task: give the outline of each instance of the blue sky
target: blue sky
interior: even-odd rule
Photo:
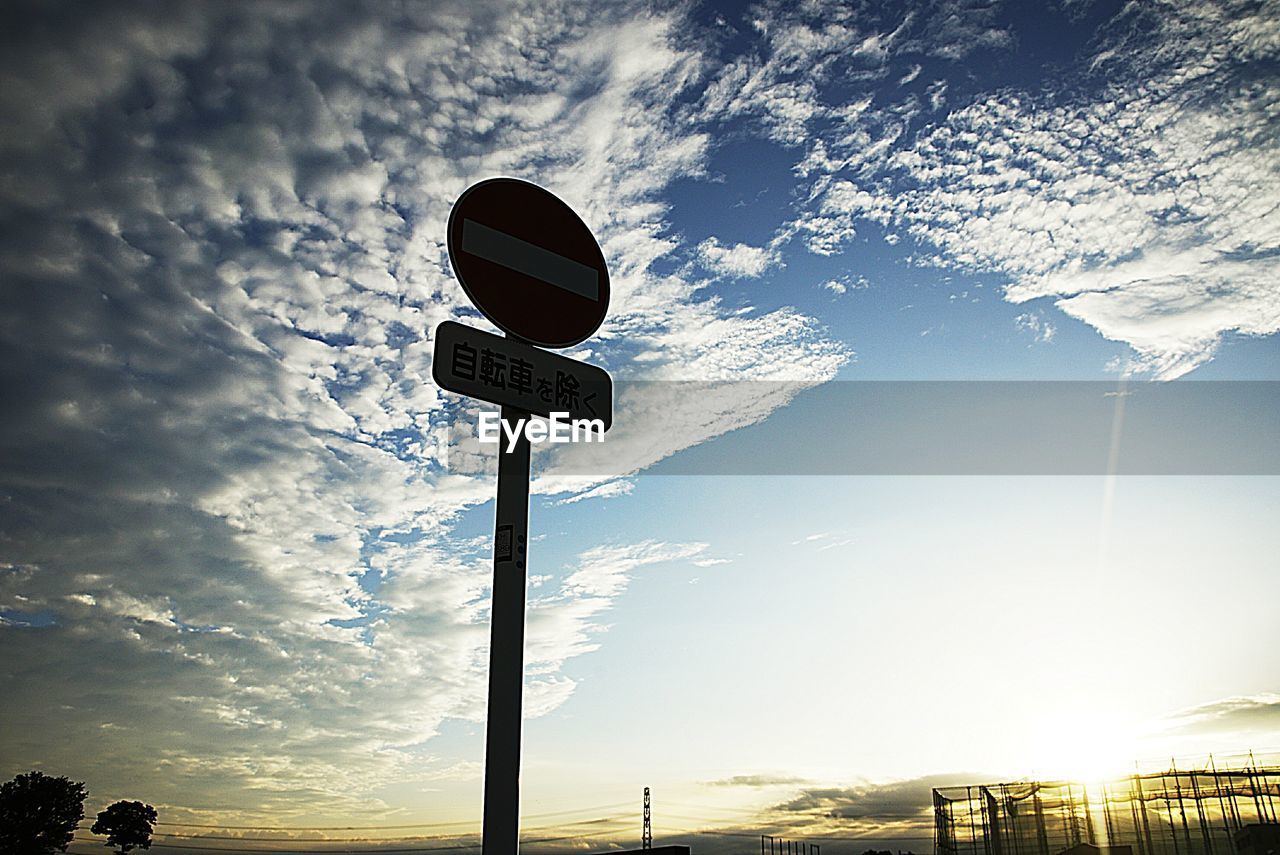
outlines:
[[[491,329],[453,280],[444,239],[449,208],[468,185],[501,174],[538,182],[566,200],[595,231],[611,269],[612,305],[599,334],[566,353],[607,367],[619,382],[615,424],[605,447],[539,455],[532,510],[523,796],[530,829],[608,816],[619,822],[567,829],[584,848],[631,840],[640,789],[652,785],[674,830],[719,827],[906,842],[927,831],[928,787],[987,778],[1092,773],[1155,757],[1278,748],[1275,603],[1275,393],[1268,384],[1188,394],[1186,410],[1152,417],[1150,384],[1280,380],[1279,10],[1274,2],[1109,2],[561,2],[8,5],[0,63],[0,354],[6,417],[0,427],[0,617],[3,777],[35,767],[87,781],[94,799],[145,798],[173,822],[304,827],[459,822],[450,834],[475,830],[481,790],[493,481],[474,445],[478,409],[431,382],[431,330],[447,319]],[[1047,460],[1082,423],[1101,428],[1098,456],[1018,473],[944,464],[917,474],[897,450],[877,449],[888,476],[846,464],[827,475],[763,474],[822,445],[864,447],[874,439],[838,410],[855,381],[952,381],[985,414],[1004,381],[1088,381],[1107,408],[1101,420],[996,421],[981,441],[920,405],[901,437],[928,436],[935,459],[988,461],[1043,446]],[[1219,620],[1169,658],[1152,649],[1190,623]],[[1143,451],[1175,475],[1123,474]],[[1210,438],[1194,454],[1168,450],[1188,436]],[[836,822],[799,805],[869,815]],[[1228,447],[1235,468],[1196,467]]]

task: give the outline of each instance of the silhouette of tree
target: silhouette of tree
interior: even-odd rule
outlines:
[[[49,777],[38,771],[19,775],[0,786],[0,855],[49,855],[56,851],[65,852],[73,837],[75,829],[84,816],[83,802],[88,794],[84,784],[70,781],[67,777]]]
[[[138,847],[149,849],[151,845],[151,836],[157,813],[153,807],[138,801],[122,801],[114,803],[99,813],[91,829],[93,834],[104,834],[108,836],[106,845],[119,847],[119,853],[127,853],[132,849]]]

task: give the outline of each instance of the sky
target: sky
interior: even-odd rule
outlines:
[[[928,851],[930,787],[1040,776],[1093,776],[1171,758],[1280,750],[1280,574],[1276,574],[1280,405],[1280,3],[916,0],[900,2],[180,2],[4,3],[0,29],[0,779],[34,769],[87,782],[90,815],[120,797],[156,805],[171,852],[289,833],[475,842],[481,805],[493,509],[493,456],[474,442],[480,404],[442,391],[431,381],[432,330],[446,319],[493,331],[452,276],[444,234],[450,207],[470,184],[499,175],[534,181],[567,201],[596,235],[611,271],[611,309],[597,334],[563,353],[608,368],[616,381],[615,424],[604,445],[535,453],[526,640],[522,788],[525,837],[585,850],[638,844],[641,789],[653,789],[656,839],[719,852],[780,829],[861,853],[869,840]]]

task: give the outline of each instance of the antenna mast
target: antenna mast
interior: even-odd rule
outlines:
[[[650,799],[650,790],[648,786],[644,787],[643,816],[642,849],[647,850],[652,848],[651,808]]]

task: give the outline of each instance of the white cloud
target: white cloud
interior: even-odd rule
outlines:
[[[715,123],[748,117],[774,142],[799,148],[797,173],[810,182],[797,219],[765,247],[709,241],[692,250],[719,276],[758,276],[781,263],[780,246],[794,235],[819,254],[839,253],[863,221],[909,235],[942,263],[1007,274],[1012,302],[1042,298],[1132,347],[1161,376],[1176,376],[1208,358],[1225,330],[1265,335],[1278,329],[1274,85],[1246,71],[1277,56],[1276,15],[1231,4],[1162,4],[1146,37],[1129,18],[1087,63],[1112,82],[1104,98],[1001,92],[958,110],[952,88],[884,103],[859,90],[828,101],[827,83],[858,86],[909,60],[902,87],[916,79],[921,55],[950,58],[1010,44],[985,7],[948,2],[868,28],[847,4],[762,7],[762,49],[719,70],[685,40],[677,16],[576,2],[504,12],[463,3],[313,7],[177,5],[162,21],[117,8],[79,9],[38,38],[19,38],[0,60],[6,230],[0,238],[5,375],[20,378],[4,425],[6,525],[0,600],[13,679],[6,682],[6,754],[14,762],[75,769],[102,795],[121,781],[150,782],[158,800],[269,810],[391,811],[361,796],[387,780],[430,780],[452,766],[421,762],[423,746],[448,719],[482,716],[489,573],[486,545],[450,536],[457,514],[491,496],[491,483],[442,471],[450,427],[465,429],[466,412],[430,382],[431,328],[449,317],[479,324],[449,273],[441,231],[451,203],[471,181],[501,173],[533,178],[565,197],[596,231],[612,267],[613,311],[583,355],[640,384],[620,387],[615,430],[570,471],[552,455],[535,490],[577,490],[565,503],[629,492],[625,476],[693,444],[765,418],[808,386],[830,379],[851,354],[798,310],[733,310],[652,264],[680,250],[661,193],[675,178],[703,175]],[[648,543],[591,550],[554,594],[533,602],[529,631],[538,673],[529,712],[545,714],[576,690],[560,665],[600,644],[601,619],[640,568],[673,559],[711,567],[703,545]],[[42,733],[103,732],[92,758]],[[952,113],[917,138],[927,107]],[[1054,325],[1029,311],[1028,332],[1046,338]],[[692,114],[678,103],[696,84],[706,89]],[[46,612],[56,623],[36,633],[25,625]],[[136,757],[145,738],[158,765]]]
[[[812,546],[818,553],[831,549],[849,546],[855,542],[855,538],[844,536],[837,532],[819,532],[791,542],[793,546],[803,545]]]
[[[599,597],[610,598],[622,592],[629,581],[629,574],[640,567],[655,563],[690,558],[704,552],[708,545],[702,543],[682,544],[669,544],[657,542],[646,542],[641,544],[621,547],[597,547],[582,553],[580,566],[565,579],[562,585],[562,593],[575,596]]]
[[[491,497],[491,482],[445,473],[440,441],[460,411],[430,381],[431,329],[442,320],[472,315],[448,271],[442,232],[452,200],[473,180],[503,173],[531,178],[560,193],[594,229],[611,264],[614,306],[589,355],[621,377],[702,378],[783,377],[810,384],[830,377],[848,354],[794,309],[743,316],[697,294],[698,283],[653,274],[649,265],[677,249],[660,195],[670,181],[702,170],[709,139],[677,118],[673,103],[698,72],[700,58],[676,39],[677,17],[579,3],[500,14],[473,4],[236,7],[188,3],[157,20],[112,7],[80,9],[16,43],[0,60],[6,177],[0,184],[0,210],[15,226],[0,237],[4,374],[20,379],[4,426],[6,523],[0,602],[11,676],[6,679],[6,756],[12,763],[66,769],[108,799],[127,781],[172,807],[218,805],[225,823],[239,810],[269,811],[284,821],[301,809],[375,816],[395,808],[366,796],[387,781],[430,780],[451,764],[423,761],[423,747],[447,720],[482,716],[490,566],[481,545],[450,536],[459,512]],[[703,547],[651,544],[588,554],[557,597],[531,610],[530,634],[541,668],[528,709],[545,714],[574,691],[560,664],[594,647],[595,621],[639,566],[698,554]],[[766,415],[791,399],[785,392],[750,404],[714,395],[654,441],[635,428],[625,459],[637,467]],[[623,397],[619,410],[656,416],[663,398]],[[94,751],[51,735],[102,731]],[[586,479],[596,498],[630,489]],[[28,629],[43,614],[54,624]]]
[[[760,8],[756,26],[763,36],[758,49],[740,57],[718,70],[701,99],[700,118],[705,121],[723,121],[747,117],[759,120],[768,138],[785,145],[798,146],[810,138],[815,123],[842,114],[841,108],[823,103],[818,94],[821,86],[835,76],[878,78],[882,75],[897,32],[869,30],[855,19],[855,11],[843,3],[811,3]]]
[[[926,95],[929,104],[929,108],[933,113],[938,111],[946,104],[946,95],[948,87],[948,83],[944,80],[938,80],[929,86]]]
[[[667,543],[648,541],[634,544],[601,546],[587,550],[579,556],[577,565],[563,581],[555,594],[530,600],[526,634],[526,671],[533,674],[554,673],[564,661],[571,657],[592,651],[598,647],[597,636],[608,628],[600,622],[600,615],[612,608],[616,598],[624,593],[638,570],[652,565],[691,559],[705,552],[707,545],[702,543]]]
[[[819,532],[804,537],[800,539],[791,542],[791,545],[798,545],[831,538],[834,532]]]
[[[780,254],[770,247],[757,247],[742,243],[737,243],[731,246],[724,245],[716,237],[709,237],[697,246],[696,255],[698,262],[706,269],[715,275],[734,278],[758,278],[770,269],[781,264]]]
[[[1109,26],[1110,40],[1076,78],[1093,86],[1064,86],[1063,94],[1002,92],[951,113],[946,122],[882,159],[878,169],[819,185],[816,206],[796,223],[814,252],[831,255],[851,239],[860,218],[907,230],[919,243],[936,248],[935,263],[1007,274],[1006,298],[1016,303],[1051,295],[1060,309],[1134,348],[1140,362],[1159,377],[1176,377],[1209,359],[1225,332],[1264,335],[1280,330],[1280,293],[1273,287],[1280,273],[1280,228],[1271,212],[1280,193],[1280,179],[1272,166],[1280,157],[1280,146],[1270,129],[1280,87],[1254,70],[1280,54],[1280,28],[1274,15],[1242,3],[1193,4],[1169,1],[1151,9],[1131,7]]]
[[[1015,325],[1021,330],[1031,335],[1035,341],[1048,343],[1052,341],[1056,332],[1056,328],[1046,320],[1041,312],[1026,312],[1018,315],[1015,319]]]
[[[580,492],[557,501],[559,505],[573,504],[588,499],[608,498],[625,495],[630,495],[635,489],[635,481],[618,480],[607,482],[591,489]]]
[[[852,290],[859,290],[869,287],[869,283],[863,276],[847,274],[836,278],[827,280],[820,283],[820,287],[830,291],[837,295],[843,295]]]

